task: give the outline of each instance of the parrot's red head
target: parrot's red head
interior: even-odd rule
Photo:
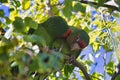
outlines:
[[[80,39],[80,37],[78,37],[77,39],[76,37],[75,43],[74,41],[71,47],[71,50],[81,50],[85,48],[87,46],[84,40]]]
[[[78,28],[74,28],[73,27],[72,32],[67,38],[67,41],[71,48],[71,50],[76,51],[77,50],[81,50],[85,48],[89,43],[89,35],[87,34],[88,33],[83,30]]]
[[[76,41],[81,49],[85,48],[87,46],[85,42],[79,38],[76,40]]]

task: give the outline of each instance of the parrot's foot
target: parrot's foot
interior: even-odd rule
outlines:
[[[75,56],[71,55],[69,58],[69,63],[74,63],[75,61]]]

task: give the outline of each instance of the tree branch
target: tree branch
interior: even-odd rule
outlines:
[[[48,0],[47,5],[50,9],[48,11],[49,17],[55,16],[54,15],[52,11],[52,7],[50,3],[50,0]]]
[[[115,80],[115,79],[118,75],[120,73],[115,72],[112,77],[111,80]]]
[[[120,62],[117,66],[117,72],[116,70],[111,79],[111,80],[115,80],[115,79],[120,73]]]
[[[102,8],[102,6],[110,9],[119,11],[120,13],[119,7],[118,7],[114,5],[105,4],[101,6]],[[81,0],[79,1],[80,3],[89,4],[98,5],[98,3],[90,1]],[[61,3],[56,4],[58,5],[61,5],[65,2]],[[74,0],[77,1],[79,0]],[[108,0],[105,1],[107,2]],[[56,6],[55,4],[54,6]]]
[[[81,63],[76,60],[72,61],[71,63],[77,67],[82,71],[84,75],[87,80],[91,80],[90,76],[89,75],[84,67]]]
[[[119,8],[113,5],[104,4],[103,7],[106,7],[110,9],[120,11]],[[78,1],[81,3],[88,4],[98,5],[98,3],[94,2],[81,0],[82,1]]]

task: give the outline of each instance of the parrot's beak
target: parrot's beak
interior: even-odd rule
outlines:
[[[81,50],[81,49],[78,43],[74,43],[71,47],[71,51],[76,51]]]

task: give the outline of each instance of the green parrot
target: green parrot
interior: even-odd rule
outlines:
[[[69,27],[66,22],[62,17],[58,16],[55,16],[48,18],[46,21],[40,24],[38,24],[38,28],[35,30],[31,28],[30,29],[28,33],[29,34],[34,34],[39,36],[43,38],[44,41],[46,41],[46,46],[48,46],[48,48],[51,48],[52,44],[53,43],[55,39],[60,38],[65,38],[70,35],[71,31],[69,28]]]
[[[64,38],[68,36],[71,32],[71,29],[70,31],[69,27],[67,23],[62,17],[58,16],[54,16],[49,18],[43,23],[42,24],[47,31],[53,38],[64,37]]]
[[[83,30],[78,28],[72,27],[69,28],[73,31],[72,32],[66,39],[58,39],[55,41],[54,42],[52,48],[57,49],[57,51],[59,51],[64,54],[70,56],[70,55],[74,55],[76,59],[78,57],[80,53],[89,43],[89,35],[87,34],[88,33]]]
[[[39,26],[38,29],[35,30],[33,34],[40,36],[46,41],[46,45],[48,46],[49,44],[50,46],[53,40],[51,36],[50,34],[49,36],[49,34],[44,27],[40,24],[37,26]]]
[[[70,62],[78,57],[82,50],[87,46],[88,46],[89,42],[89,35],[83,30],[78,28],[72,27],[69,28],[73,31],[72,32],[66,39],[59,39],[55,40],[52,46],[52,48],[56,50],[57,51],[58,51],[63,54],[69,56],[70,56]],[[68,65],[70,64],[66,63],[66,59],[64,60],[65,62],[64,63],[64,67],[62,67],[64,70],[66,76],[73,71],[73,70],[75,66],[73,65]],[[66,72],[66,69],[68,71],[69,69],[69,72]]]

